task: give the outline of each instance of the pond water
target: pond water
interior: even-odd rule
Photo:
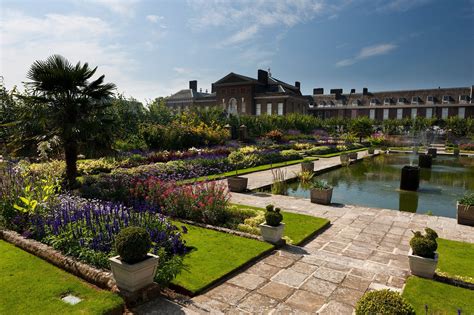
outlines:
[[[435,215],[456,218],[456,201],[468,191],[474,191],[474,157],[457,157],[439,156],[433,159],[432,169],[421,169],[421,178],[419,190],[415,192],[403,191],[399,189],[400,184],[401,168],[406,165],[417,165],[418,157],[413,154],[386,154],[370,159],[365,159],[348,167],[344,167],[324,173],[315,177],[326,181],[334,187],[332,202],[337,203],[357,205],[421,213],[431,213]],[[310,191],[298,182],[290,182],[287,191],[288,195],[309,198]]]

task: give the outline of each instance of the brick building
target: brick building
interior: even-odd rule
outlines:
[[[289,84],[272,77],[267,71],[259,70],[257,79],[237,74],[232,72],[212,84],[212,89],[211,93],[197,91],[197,81],[190,81],[189,89],[182,90],[170,96],[166,101],[167,106],[178,111],[184,110],[194,107],[206,108],[212,106],[218,106],[233,114],[246,115],[260,115],[265,114],[284,115],[290,113],[307,113],[309,106],[309,99],[301,94],[300,87],[300,82],[296,81],[294,85]]]
[[[309,107],[309,112],[322,118],[340,117],[353,118],[365,116],[378,120],[412,118],[418,117],[435,118],[446,118],[456,116],[461,118],[474,117],[474,107],[473,98],[474,86],[469,87],[449,88],[377,92],[369,92],[367,88],[363,89],[362,93],[356,93],[353,88],[349,94],[344,94],[342,89],[331,89],[329,94],[324,94],[324,89],[318,88],[313,90],[312,100]]]

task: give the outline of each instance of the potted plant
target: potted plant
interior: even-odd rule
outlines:
[[[474,193],[470,193],[472,194],[467,194],[457,202],[457,220],[458,224],[460,224],[474,226]]]
[[[340,160],[342,165],[345,166],[343,165],[348,165],[349,163],[349,155],[347,153],[344,153],[340,154]]]
[[[348,152],[349,159],[356,160],[357,160],[358,154],[358,152],[350,152],[349,154]]]
[[[433,278],[438,261],[437,244],[436,240],[438,236],[436,232],[429,228],[425,228],[425,235],[418,231],[413,233],[414,235],[410,242],[411,247],[408,255],[411,274],[426,278]]]
[[[150,236],[144,228],[136,227],[128,227],[121,230],[115,238],[115,247],[116,251],[119,255],[109,259],[113,275],[118,287],[122,290],[133,292],[145,287],[152,283],[158,266],[158,256],[148,253],[152,245]]]
[[[232,192],[240,193],[245,191],[247,188],[248,182],[248,178],[238,176],[238,172],[236,169],[236,172],[235,176],[231,177],[230,176],[227,180],[229,190]]]
[[[333,187],[329,185],[325,182],[320,180],[316,180],[311,183],[310,188],[310,199],[312,203],[324,204],[325,205],[330,204],[332,199]]]
[[[281,222],[283,218],[279,208],[276,208],[272,205],[267,205],[266,208],[265,218],[265,222],[260,225],[261,234],[264,240],[271,243],[276,244],[280,242],[283,234],[285,224]]]
[[[375,153],[375,149],[373,147],[369,147],[371,148],[368,148],[368,154],[374,154]]]
[[[306,158],[305,158],[301,164],[301,168],[302,172],[314,172],[314,162]]]

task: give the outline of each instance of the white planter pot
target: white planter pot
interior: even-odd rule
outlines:
[[[262,223],[260,226],[261,234],[264,240],[271,243],[275,244],[279,242],[282,238],[285,224],[284,223],[280,223],[280,225],[275,227]]]
[[[458,203],[457,204],[457,223],[460,224],[465,225],[474,226],[474,206],[463,205]]]
[[[412,274],[420,277],[432,279],[434,275],[437,266],[438,260],[438,253],[435,253],[435,257],[432,259],[414,255],[411,247],[408,256],[410,269]]]
[[[120,256],[109,258],[109,260],[114,278],[119,288],[130,292],[134,292],[149,285],[149,284],[153,283],[154,278],[158,265],[159,257],[149,253],[148,258],[143,261],[134,264],[130,264],[123,262],[119,259]]]

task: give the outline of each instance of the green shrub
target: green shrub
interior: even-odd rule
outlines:
[[[436,239],[438,236],[436,232],[432,229],[426,228],[425,230],[426,234],[424,236],[420,231],[415,232],[413,237],[410,241],[410,245],[413,251],[413,254],[419,256],[427,258],[434,258],[437,247],[437,243]]]
[[[322,190],[326,190],[332,188],[332,186],[331,186],[324,181],[320,180],[315,180],[311,182],[310,187],[313,189]]]
[[[274,208],[274,206],[272,205],[267,205],[266,208],[265,218],[266,224],[272,226],[276,226],[280,225],[280,224],[283,219],[283,217],[281,213],[280,212],[280,208]]]
[[[401,315],[408,315],[415,314],[415,311],[411,304],[408,303],[399,293],[385,289],[384,290],[372,291],[365,293],[356,305],[355,311],[357,315],[377,314],[378,315],[390,315],[394,314]]]
[[[128,227],[121,230],[117,235],[115,239],[115,247],[117,252],[120,256],[121,260],[127,263],[131,264],[139,262],[145,259],[148,253],[151,248],[152,244],[150,236],[147,231],[143,228],[139,227]]]
[[[470,206],[474,206],[474,193],[469,193],[471,194],[467,194],[460,199],[459,202],[460,204]]]

